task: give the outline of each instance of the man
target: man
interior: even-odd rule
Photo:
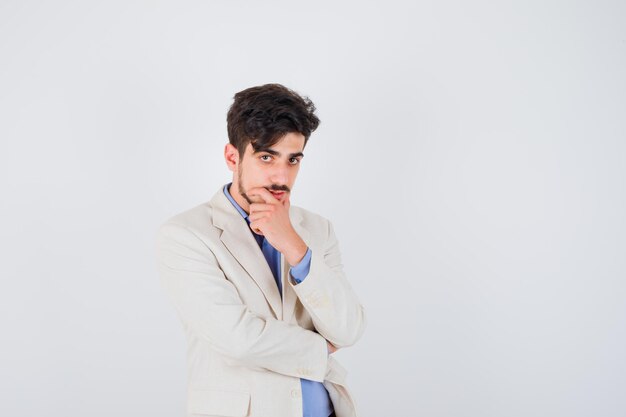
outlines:
[[[219,189],[210,201],[175,216],[161,226],[157,241],[157,251],[162,282],[182,321],[188,341],[188,415],[271,417],[355,417],[356,413],[354,402],[345,384],[345,371],[331,355],[338,349],[355,344],[365,328],[364,311],[344,274],[337,240],[330,222],[321,216],[290,204],[290,197],[308,139],[319,123],[311,101],[277,83],[247,89],[236,94],[227,117],[229,142],[223,151],[227,166],[233,173],[232,182]]]

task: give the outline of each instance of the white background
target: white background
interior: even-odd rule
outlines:
[[[168,217],[206,201],[231,178],[221,155],[226,139],[225,114],[235,92],[260,83],[279,82],[314,99],[322,124],[309,141],[292,202],[332,219],[343,251],[345,270],[367,311],[369,323],[361,342],[336,354],[349,371],[349,382],[363,417],[618,416],[626,415],[626,168],[626,7],[622,1],[480,1],[378,2],[210,1],[37,2],[1,0],[0,5],[0,277],[0,416],[183,416],[185,396],[185,339],[178,319],[159,283],[153,254],[156,229]]]

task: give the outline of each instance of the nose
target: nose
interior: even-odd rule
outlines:
[[[270,176],[270,180],[273,184],[284,185],[288,184],[288,168],[283,166],[277,166],[279,167],[274,167],[274,168]]]

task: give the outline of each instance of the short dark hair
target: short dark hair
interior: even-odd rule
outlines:
[[[241,161],[248,141],[256,151],[270,147],[279,141],[284,135],[294,132],[301,133],[305,139],[305,146],[311,134],[318,127],[320,120],[314,113],[316,109],[313,103],[308,97],[304,97],[280,84],[267,84],[260,86],[252,87],[239,92],[234,95],[234,101],[227,114],[227,126],[229,142],[238,149]]]

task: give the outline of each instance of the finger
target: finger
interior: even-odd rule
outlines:
[[[264,203],[271,203],[275,204],[279,202],[268,190],[262,187],[257,187],[248,191],[247,195],[251,197],[253,196],[257,196],[261,198],[266,202]]]
[[[254,222],[251,222],[250,225],[250,229],[255,233],[259,235],[263,236],[263,233],[259,227],[258,223]]]
[[[290,194],[287,194],[284,200],[283,205],[285,208],[289,209],[290,205]]]
[[[274,205],[270,204],[258,203],[252,203],[254,204],[250,204],[250,210],[251,214],[253,212],[274,211],[275,209]]]
[[[261,219],[269,217],[270,212],[266,211],[262,212],[257,212],[251,213],[248,217],[250,221],[251,222],[255,222]]]

